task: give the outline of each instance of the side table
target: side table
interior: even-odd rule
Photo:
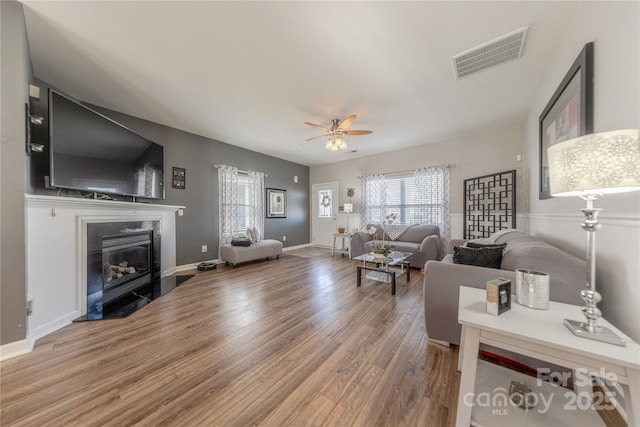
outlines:
[[[334,256],[335,252],[343,255],[347,254],[351,259],[351,246],[350,242],[352,233],[334,233],[333,244],[331,255]],[[341,241],[341,245],[339,249],[337,247],[337,242],[339,238]],[[347,244],[345,244],[345,239],[347,239]]]
[[[480,343],[489,345],[572,369],[576,380],[580,379],[577,374],[582,371],[583,378],[600,377],[629,387],[624,399],[628,425],[633,426],[640,424],[640,346],[605,320],[600,318],[599,323],[610,328],[628,342],[626,347],[618,346],[575,336],[562,324],[565,318],[580,320],[584,317],[580,306],[551,302],[548,310],[535,310],[513,303],[510,310],[499,316],[494,316],[486,313],[486,290],[460,286],[458,321],[462,326],[462,334],[459,366],[462,370],[457,409],[456,426],[469,426],[478,405],[475,397],[484,392],[490,394],[496,390],[476,390],[476,376],[478,369],[478,352]],[[560,419],[545,420],[543,424],[554,425],[571,424],[571,420],[580,414],[567,409],[566,405],[560,411]],[[563,396],[561,391],[550,397],[558,400]],[[550,415],[530,411],[532,416]],[[595,412],[586,407],[579,413]],[[586,397],[583,391],[577,398]],[[512,406],[511,410],[521,410]],[[509,388],[508,382],[503,386]]]

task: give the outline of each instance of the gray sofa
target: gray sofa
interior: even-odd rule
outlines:
[[[408,259],[411,267],[422,269],[428,260],[433,260],[440,259],[440,232],[439,227],[432,225],[413,225],[395,240],[391,240],[385,234],[385,243],[395,246],[394,250],[415,253]],[[352,258],[357,256],[373,251],[374,241],[373,236],[365,232],[355,232],[351,238],[351,244]],[[382,240],[383,236],[382,226],[373,224],[377,230],[375,236],[378,241]],[[367,230],[372,224],[367,224]]]
[[[585,288],[587,267],[584,261],[525,232],[511,229],[497,232],[485,241],[506,244],[500,267],[496,269],[453,263],[453,246],[462,244],[464,240],[452,240],[449,245],[448,253],[442,261],[428,261],[425,266],[424,279],[424,305],[426,330],[430,339],[456,344],[460,344],[461,326],[458,322],[458,310],[459,286],[465,286],[486,289],[486,281],[501,277],[512,280],[512,293],[515,293],[515,269],[529,269],[548,273],[550,277],[550,300],[579,305],[584,305],[579,292]],[[511,303],[516,304],[515,297]]]

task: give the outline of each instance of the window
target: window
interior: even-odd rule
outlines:
[[[362,226],[369,224],[379,224],[383,222],[386,216],[392,213],[396,213],[398,217],[394,224],[432,224],[440,227],[441,237],[448,242],[450,230],[449,167],[445,166],[418,169],[412,174],[398,174],[387,176],[380,174],[363,177],[362,184],[362,199],[361,222]]]
[[[318,207],[319,205],[318,214],[318,218],[332,218],[333,214],[333,206],[332,189],[324,190],[318,192]]]
[[[440,223],[442,218],[442,208],[443,202],[441,192],[434,197],[424,197],[424,194],[419,193],[415,176],[404,176],[406,177],[387,178],[385,184],[386,190],[384,216],[394,212],[399,216],[395,223],[402,224],[410,224],[423,223],[427,221],[431,223]],[[427,186],[441,186],[441,181],[431,179]]]
[[[234,235],[245,236],[246,228],[253,226],[254,208],[251,204],[250,189],[250,184],[248,175],[238,174],[238,197],[236,206],[237,210],[236,229],[232,231]]]
[[[218,169],[219,213],[219,246],[229,244],[234,236],[244,236],[248,227],[256,227],[264,236],[264,199],[265,195],[264,180],[264,174],[260,172],[250,171],[239,173],[236,167],[224,165],[215,165]]]

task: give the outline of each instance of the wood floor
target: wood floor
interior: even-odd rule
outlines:
[[[74,323],[38,341],[32,353],[2,362],[0,390],[2,426],[29,425],[121,426],[125,425],[318,426],[444,426],[453,424],[460,376],[456,369],[457,351],[428,342],[424,327],[421,272],[413,269],[409,285],[404,276],[398,280],[397,295],[391,296],[389,285],[363,279],[362,287],[356,287],[355,262],[341,256],[296,256],[294,251],[271,261],[199,273],[183,285],[125,319]]]

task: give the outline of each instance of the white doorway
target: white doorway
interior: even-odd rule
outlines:
[[[333,247],[333,236],[337,231],[338,195],[338,182],[330,182],[332,183],[312,184],[312,242],[314,246]]]

